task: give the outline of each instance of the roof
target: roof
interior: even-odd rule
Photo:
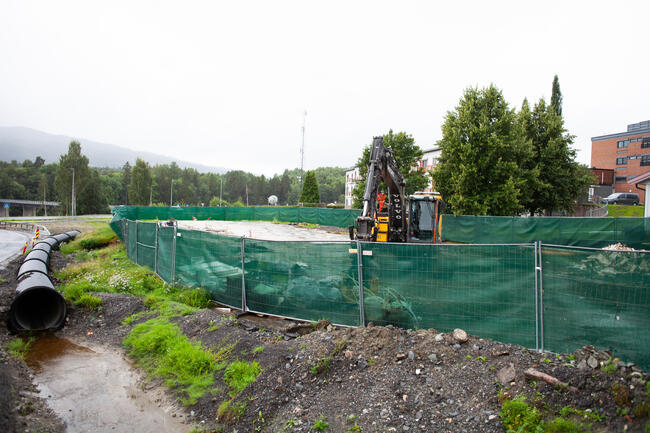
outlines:
[[[1,199],[0,197],[0,203],[6,203],[20,205],[28,205],[41,206],[44,204],[47,206],[60,206],[60,202],[44,201],[19,200],[15,199]]]
[[[429,153],[441,150],[441,148],[439,147],[432,147],[434,148],[425,149],[424,148],[423,153]]]
[[[645,184],[650,183],[650,171],[649,171],[645,173],[637,176],[631,181],[636,185],[643,183]]]
[[[614,138],[619,138],[638,135],[650,133],[650,125],[647,121],[636,124],[628,125],[628,131],[624,132],[592,137],[590,141],[599,141]]]

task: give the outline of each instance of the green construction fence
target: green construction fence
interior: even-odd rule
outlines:
[[[398,244],[349,241],[331,242],[283,242],[231,237],[207,232],[180,229],[157,222],[139,222],[121,218],[110,223],[124,242],[130,260],[153,269],[164,281],[206,289],[217,302],[242,310],[313,321],[325,319],[341,325],[360,326],[371,323],[409,328],[434,328],[443,333],[460,327],[475,335],[532,348],[566,352],[588,344],[611,350],[616,356],[650,369],[650,334],[644,331],[650,326],[650,251],[615,251],[534,243],[490,245],[464,244]]]
[[[443,215],[441,237],[443,241],[470,243],[523,243],[539,241],[550,244],[599,248],[619,242],[636,249],[650,250],[650,218],[568,217],[505,217],[483,216],[463,216]]]

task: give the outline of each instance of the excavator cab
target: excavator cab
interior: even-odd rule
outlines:
[[[420,243],[435,243],[440,242],[440,226],[441,220],[440,213],[444,207],[444,202],[433,195],[425,195],[417,194],[409,197],[407,242]]]

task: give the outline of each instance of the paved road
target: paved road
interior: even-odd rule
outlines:
[[[4,267],[8,261],[9,261],[17,254],[21,252],[27,240],[31,239],[31,235],[24,232],[4,230],[0,230],[0,269]]]

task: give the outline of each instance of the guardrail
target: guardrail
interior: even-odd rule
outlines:
[[[50,234],[49,230],[45,227],[41,225],[29,223],[16,222],[10,221],[0,221],[0,229],[14,229],[33,232],[38,228],[40,229],[42,235],[49,236]]]

